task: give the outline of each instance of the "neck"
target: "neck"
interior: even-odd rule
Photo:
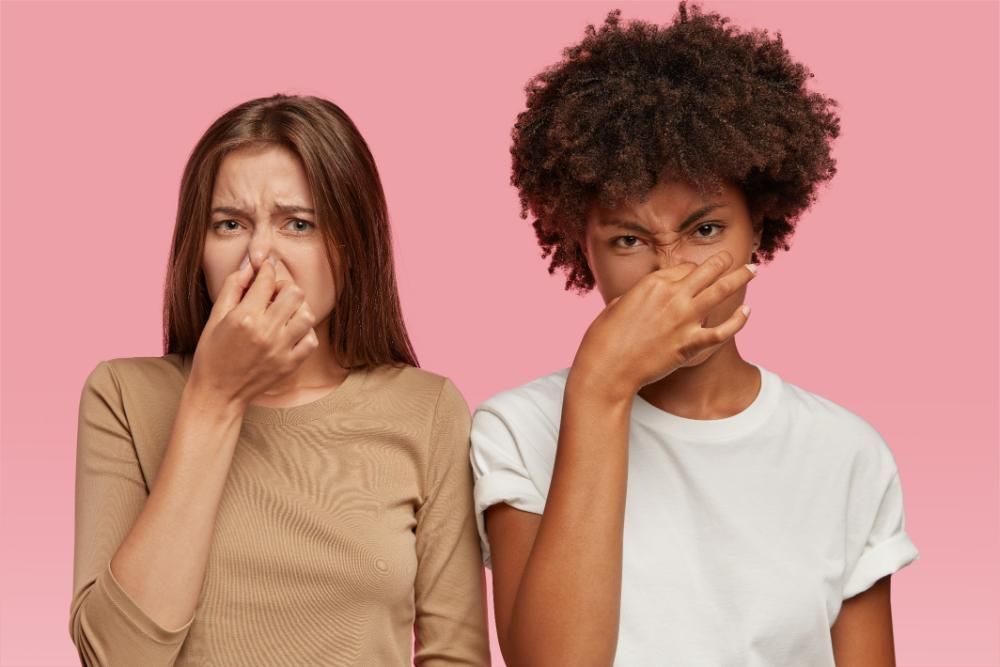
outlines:
[[[329,331],[329,320],[325,319],[314,326],[320,343],[306,358],[296,370],[264,391],[260,396],[270,398],[289,396],[301,391],[307,391],[313,389],[323,389],[340,383],[350,372],[340,365],[327,332]]]
[[[643,388],[638,392],[641,397],[656,407],[677,416],[692,419],[722,419],[739,413],[752,403],[759,391],[759,374],[755,366],[742,359],[736,346],[735,338],[731,338],[703,362],[697,365],[679,368],[664,378]]]

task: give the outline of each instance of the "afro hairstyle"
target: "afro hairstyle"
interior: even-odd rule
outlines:
[[[662,27],[640,20],[622,23],[620,10],[610,11],[600,29],[588,24],[582,42],[564,49],[562,60],[533,77],[526,85],[526,108],[518,115],[512,133],[512,183],[519,192],[522,219],[531,216],[543,259],[551,256],[549,274],[561,268],[566,272],[566,289],[584,293],[594,288],[594,278],[580,246],[588,209],[595,204],[612,208],[625,201],[642,201],[662,178],[678,178],[697,186],[702,194],[730,182],[741,189],[761,239],[752,261],[770,261],[778,248],[786,250],[798,217],[815,201],[817,186],[837,173],[830,144],[840,133],[836,101],[805,89],[812,72],[793,60],[783,45],[780,30],[773,38],[764,30],[741,31],[726,18],[682,0],[673,22]]]

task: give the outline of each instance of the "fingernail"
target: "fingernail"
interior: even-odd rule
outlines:
[[[273,256],[269,256],[268,259],[272,265],[276,267],[277,261],[277,259]]]
[[[741,310],[744,315],[745,316],[749,315],[750,311],[750,306],[747,304],[745,304],[741,306]]]
[[[250,260],[248,255],[246,255],[243,259],[239,267],[239,271],[245,269],[247,265],[248,265]]]
[[[749,263],[745,265],[752,273],[757,274],[758,264],[754,263]]]

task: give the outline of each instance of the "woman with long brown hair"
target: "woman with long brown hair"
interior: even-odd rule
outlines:
[[[483,582],[468,463],[469,410],[449,379],[420,369],[402,319],[394,274],[386,203],[375,163],[361,134],[341,108],[321,98],[277,95],[240,104],[216,120],[193,150],[183,176],[164,299],[164,356],[102,360],[86,379],[80,402],[77,461],[75,566],[70,631],[84,665],[282,664],[408,665],[416,633],[415,664],[489,664]]]

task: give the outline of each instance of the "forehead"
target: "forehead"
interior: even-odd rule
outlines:
[[[213,189],[213,204],[245,205],[251,208],[257,203],[275,200],[300,200],[311,206],[311,195],[305,170],[301,160],[291,151],[281,146],[269,146],[262,149],[240,149],[225,156],[217,172]]]
[[[745,200],[739,188],[725,182],[719,190],[705,189],[703,193],[697,186],[684,181],[672,180],[660,182],[649,191],[643,200],[623,202],[613,207],[594,205],[588,211],[588,227],[594,227],[612,221],[628,220],[638,222],[649,228],[674,228],[695,212],[717,204],[712,214],[745,213]]]
[[[646,197],[641,201],[624,202],[613,208],[597,207],[597,212],[616,214],[626,213],[639,214],[650,212],[667,215],[685,213],[709,204],[718,203],[732,204],[741,201],[740,190],[727,183],[719,190],[707,189],[703,192],[695,185],[682,181],[661,181],[648,192]]]

